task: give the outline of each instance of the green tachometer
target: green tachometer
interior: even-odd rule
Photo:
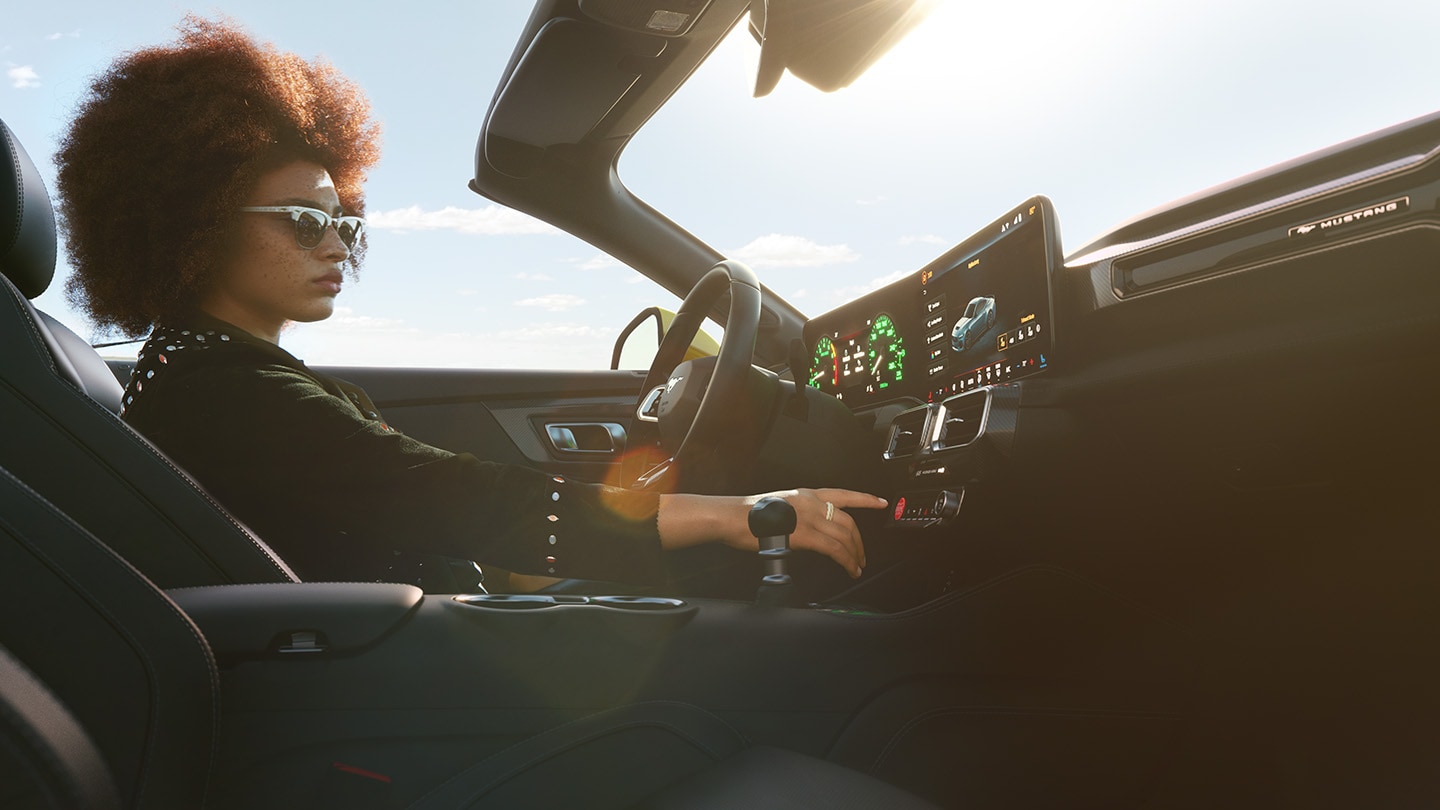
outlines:
[[[840,371],[838,353],[830,337],[822,336],[817,343],[813,356],[809,380],[809,385],[816,388],[833,391],[838,388]]]
[[[873,321],[868,334],[867,370],[870,381],[869,385],[876,391],[887,389],[904,379],[904,361],[906,353],[902,336],[898,332],[892,319],[888,314],[879,314]]]

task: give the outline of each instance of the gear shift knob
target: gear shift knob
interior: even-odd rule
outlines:
[[[757,596],[757,604],[769,607],[784,607],[789,601],[792,580],[788,574],[789,536],[797,527],[797,518],[794,508],[781,497],[766,497],[751,507],[748,517],[748,525],[752,535],[757,538],[760,556],[764,562],[764,574]]]
[[[748,523],[751,534],[759,539],[777,536],[788,536],[797,527],[797,518],[794,508],[783,498],[773,496],[759,499],[751,508],[748,517]]]

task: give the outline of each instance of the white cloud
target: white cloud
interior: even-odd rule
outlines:
[[[889,195],[881,195],[871,198],[855,200],[855,204],[861,206],[871,206],[880,205],[888,202],[890,198]]]
[[[541,273],[531,273],[523,271],[514,275],[513,278],[524,281],[537,281],[542,282],[551,281],[554,279],[547,274]]]
[[[524,299],[515,302],[516,306],[536,307],[551,312],[558,312],[573,309],[585,305],[586,301],[578,296],[571,294],[558,293]]]
[[[770,234],[759,237],[743,247],[729,251],[730,256],[757,268],[800,267],[813,267],[857,261],[861,257],[846,244],[822,245],[799,235]]]
[[[480,209],[464,209],[451,206],[435,211],[427,211],[417,205],[401,209],[368,213],[366,217],[368,227],[401,232],[435,230],[450,230],[460,233],[486,236],[528,234],[548,234],[559,233],[558,229],[528,215],[499,205],[492,204]]]
[[[6,75],[10,79],[13,88],[20,89],[40,87],[39,76],[32,66],[26,65],[9,68]]]
[[[863,295],[893,283],[911,275],[915,271],[907,270],[899,270],[874,279],[864,284],[855,286],[839,288],[829,291],[829,298],[837,303],[851,301]]]
[[[44,38],[48,41],[57,41],[63,38],[80,38],[80,30],[76,29],[68,33],[58,32],[52,33]]]
[[[947,244],[946,240],[937,235],[931,234],[926,234],[922,235],[904,235],[899,238],[898,244],[905,246],[915,244],[936,244],[940,245]]]

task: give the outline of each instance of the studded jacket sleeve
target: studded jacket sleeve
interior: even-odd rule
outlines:
[[[220,322],[201,321],[191,329],[158,328],[144,347],[125,395],[125,418],[269,543],[305,579],[384,579],[388,558],[405,551],[472,559],[518,572],[613,581],[654,582],[663,576],[656,518],[659,497],[565,479],[525,467],[492,463],[426,445],[388,427],[360,389],[315,373],[287,353]]]

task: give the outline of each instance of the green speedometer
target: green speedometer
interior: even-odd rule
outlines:
[[[831,338],[827,336],[822,336],[817,343],[812,359],[812,365],[810,369],[809,385],[818,389],[833,391],[837,389],[839,384],[840,369],[838,352]]]
[[[866,362],[870,386],[875,391],[887,389],[904,379],[904,362],[906,354],[903,338],[898,332],[892,318],[887,314],[880,314],[875,317],[868,332]]]

